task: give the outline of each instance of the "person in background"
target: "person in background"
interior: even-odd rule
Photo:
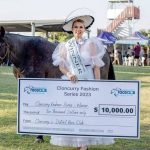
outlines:
[[[139,66],[139,61],[140,55],[141,47],[138,41],[137,43],[134,47],[134,66]]]
[[[117,64],[120,65],[119,50],[117,46],[114,50],[114,59],[113,64]]]
[[[127,51],[128,59],[128,66],[133,66],[134,64],[134,53],[132,48],[128,47],[128,53]]]
[[[87,39],[83,36],[86,30],[87,29],[93,24],[94,20],[93,16],[87,15],[83,15],[85,16],[79,16],[75,17],[68,21],[63,25],[63,30],[69,33],[72,32],[73,34],[73,38],[72,38],[65,43],[60,43],[57,47],[53,53],[52,57],[53,59],[53,63],[55,66],[59,66],[60,71],[63,73],[62,79],[69,79],[71,82],[76,83],[78,79],[79,80],[84,80],[93,79],[100,80],[101,78],[100,72],[100,68],[105,65],[102,59],[105,52],[106,51],[101,41],[97,38],[91,38]],[[114,140],[111,138],[89,137],[72,136],[58,135],[52,135],[51,138],[50,143],[55,145],[64,146],[70,146],[75,147],[79,150],[86,150],[88,149],[88,145],[105,144],[113,144]]]
[[[145,58],[145,54],[144,49],[145,48],[141,47],[140,56],[140,65],[142,66],[146,65],[144,64]]]
[[[127,51],[125,51],[123,58],[123,65],[128,66],[128,63],[129,59],[128,61],[129,54],[128,56]]]

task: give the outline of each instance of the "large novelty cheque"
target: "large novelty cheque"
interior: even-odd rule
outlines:
[[[122,138],[139,138],[139,88],[140,84],[139,81],[94,81],[96,80],[88,81],[80,81],[74,84],[69,81],[65,80],[36,79],[35,79],[19,79],[18,90],[18,117],[17,121],[18,125],[18,133],[21,134],[59,135],[87,136],[117,137]]]

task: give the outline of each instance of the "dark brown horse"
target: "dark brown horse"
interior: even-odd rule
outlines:
[[[5,31],[3,27],[1,27],[0,36],[0,62],[5,61],[3,60],[7,58],[5,57],[9,57],[14,66],[14,72],[18,72],[19,76],[24,77],[43,78],[41,77],[50,78],[58,78],[62,75],[61,74],[59,70],[58,67],[54,67],[52,64],[52,53],[56,46],[56,44],[48,42],[48,41],[43,38],[39,37],[35,37],[25,36],[14,34],[5,34]]]
[[[26,36],[15,34],[5,33],[5,31],[3,27],[1,27],[0,32],[0,63],[1,63],[7,58],[8,60],[9,58],[13,65],[13,71],[16,78],[20,77],[41,78],[60,78],[62,74],[60,72],[58,67],[54,67],[52,63],[52,54],[57,45],[48,41],[45,39],[40,37],[36,37]],[[101,68],[101,78],[103,79],[107,79],[114,80],[115,76],[112,64],[108,53],[106,51],[106,53],[103,58],[104,63],[105,61],[105,66]]]

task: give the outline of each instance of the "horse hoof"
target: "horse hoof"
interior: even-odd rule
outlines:
[[[39,143],[43,143],[44,141],[44,139],[37,138],[37,140],[36,138],[33,144]]]

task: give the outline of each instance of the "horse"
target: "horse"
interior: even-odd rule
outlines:
[[[0,61],[1,63],[6,59],[4,58],[8,57],[12,63],[14,67],[14,72],[18,72],[19,73],[19,77],[42,78],[42,77],[49,78],[60,78],[61,74],[58,67],[53,66],[52,63],[52,58],[51,56],[56,46],[56,44],[48,42],[46,39],[39,37],[22,36],[22,35],[5,33],[5,29],[1,26],[0,37]]]
[[[59,69],[59,67],[55,67],[52,63],[52,54],[57,45],[57,44],[50,42],[47,40],[41,37],[33,36],[26,36],[17,34],[9,33],[5,33],[5,30],[2,26],[0,29],[0,63],[2,63],[6,58],[10,60],[13,65],[13,71],[14,75],[17,79],[18,77],[31,78],[61,78],[62,74]],[[111,62],[111,60],[107,51],[106,50],[105,56],[104,54],[103,60],[105,64],[101,69],[101,79],[115,80],[115,76],[113,66]]]

